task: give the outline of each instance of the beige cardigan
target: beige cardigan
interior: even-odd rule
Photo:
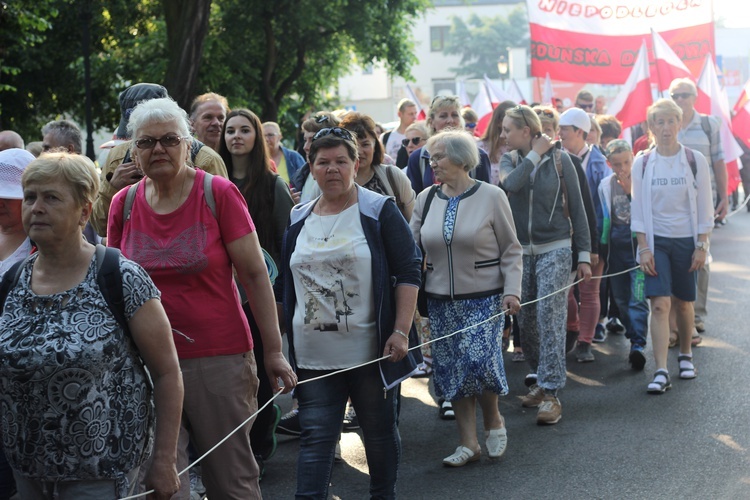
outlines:
[[[428,297],[447,299],[464,299],[481,297],[499,293],[521,297],[522,264],[522,248],[516,236],[514,222],[506,194],[498,187],[482,182],[478,183],[460,197],[451,244],[447,244],[443,235],[444,216],[449,200],[438,190],[432,201],[426,220],[421,220],[430,187],[418,195],[410,225],[415,239],[422,247],[426,254],[427,270],[425,287]]]

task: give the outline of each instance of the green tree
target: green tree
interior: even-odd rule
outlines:
[[[501,55],[508,57],[507,47],[528,47],[529,43],[528,23],[524,9],[517,8],[506,17],[501,16],[491,17],[480,17],[474,14],[468,19],[468,23],[457,17],[452,17],[452,24],[444,53],[461,56],[460,67],[450,69],[460,76],[465,76],[471,78],[482,78],[484,74],[491,78],[500,78],[497,63]]]

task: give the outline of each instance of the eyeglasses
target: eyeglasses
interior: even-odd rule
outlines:
[[[593,109],[594,105],[593,103],[587,103],[589,104],[581,103],[576,103],[576,107],[586,110],[589,109]]]
[[[272,133],[271,133],[264,134],[264,137],[267,138],[271,138],[275,137],[280,134]]]
[[[326,115],[320,115],[315,118],[315,122],[318,124],[321,124],[327,122],[329,119],[330,118]]]
[[[158,141],[164,148],[178,146],[185,137],[174,135],[168,135],[158,139],[154,138],[142,138],[134,141],[137,148],[146,150],[154,148]]]
[[[528,127],[531,129],[530,125],[528,121],[525,116],[524,109],[522,106],[519,105],[514,108],[513,109],[514,112],[520,113],[524,121],[526,127]]]
[[[535,111],[537,115],[544,116],[550,118],[554,118],[554,114],[555,113],[550,110],[546,109],[536,109]]]
[[[433,167],[437,165],[439,161],[447,157],[447,155],[443,153],[437,153],[433,155],[432,155],[429,160],[429,164]]]
[[[406,138],[401,141],[404,147],[408,147],[408,146],[410,142],[415,146],[422,142],[424,139],[420,137],[415,137],[411,139]]]
[[[682,99],[687,99],[695,95],[696,94],[694,94],[690,92],[684,92],[680,93],[671,93],[670,95],[673,100]]]
[[[465,127],[471,129],[472,129],[476,128],[477,124],[478,123],[467,122],[466,124],[465,122]]]
[[[350,141],[354,141],[353,137],[349,131],[345,129],[337,127],[332,128],[326,128],[322,129],[316,133],[313,137],[312,141],[331,135],[346,140]]]

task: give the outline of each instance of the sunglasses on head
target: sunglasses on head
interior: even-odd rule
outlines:
[[[177,146],[184,138],[180,136],[174,135],[168,135],[158,139],[152,138],[143,138],[135,140],[134,142],[137,148],[146,150],[154,148],[158,141],[164,148]]]
[[[468,122],[466,124],[465,122],[465,127],[471,129],[472,129],[476,128],[477,124],[478,123],[474,123]]]
[[[325,115],[320,115],[315,118],[315,122],[318,124],[321,124],[327,122],[329,119],[329,117]]]
[[[589,109],[593,109],[594,105],[593,103],[587,103],[589,104],[583,103],[576,103],[576,107],[586,110]]]
[[[531,128],[529,123],[526,117],[525,118],[524,108],[520,105],[519,105],[512,109],[515,110],[513,111],[520,113],[524,121],[526,127],[527,127]]]
[[[683,92],[681,93],[672,93],[670,94],[672,99],[676,100],[677,99],[687,99],[695,94],[688,92]]]
[[[345,140],[352,141],[354,140],[353,137],[349,131],[345,129],[337,127],[327,128],[322,129],[316,133],[313,137],[312,141],[331,135]]]
[[[419,137],[415,137],[411,139],[406,138],[401,141],[404,147],[408,147],[408,146],[410,142],[415,146],[419,144],[419,143],[423,141],[423,138]]]
[[[535,111],[537,115],[541,115],[545,116],[549,118],[554,118],[554,114],[551,110],[543,109],[536,109]]]

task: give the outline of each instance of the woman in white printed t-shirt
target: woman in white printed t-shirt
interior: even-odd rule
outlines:
[[[696,372],[692,359],[691,338],[694,327],[693,303],[696,297],[696,272],[706,264],[709,243],[708,239],[713,226],[713,210],[710,180],[707,162],[702,154],[682,146],[677,139],[683,112],[671,99],[661,99],[648,108],[647,119],[656,144],[655,149],[636,159],[632,171],[631,230],[635,232],[638,240],[638,260],[645,275],[645,294],[650,300],[652,314],[650,327],[652,334],[654,355],[657,369],[653,381],[647,386],[650,394],[662,394],[671,387],[667,364],[670,307],[676,308],[680,350],[678,358],[680,379],[695,379]]]

